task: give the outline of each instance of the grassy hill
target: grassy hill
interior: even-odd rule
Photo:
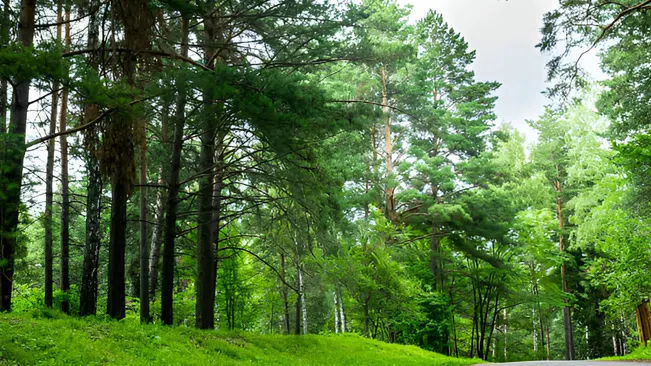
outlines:
[[[357,335],[317,335],[301,336],[257,335],[249,333],[231,333],[211,331],[201,331],[184,327],[167,327],[156,325],[143,326],[132,320],[117,322],[99,318],[79,319],[55,313],[42,313],[35,317],[18,314],[0,314],[0,365],[235,365],[256,363],[270,365],[469,365],[481,361],[451,358],[423,350],[418,347],[388,344],[363,338]]]

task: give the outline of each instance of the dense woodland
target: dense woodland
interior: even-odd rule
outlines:
[[[101,315],[178,326],[283,334],[355,332],[385,342],[411,344],[449,355],[490,360],[584,359],[629,353],[639,345],[634,309],[651,293],[650,190],[651,138],[648,121],[651,92],[651,1],[564,0],[546,17],[539,48],[549,55],[550,107],[529,125],[538,133],[530,141],[508,124],[499,124],[494,108],[499,81],[478,81],[472,70],[476,53],[435,11],[416,22],[407,21],[411,10],[390,0],[334,1],[284,0],[3,0],[0,27],[0,311],[28,312],[48,306],[76,316]],[[590,81],[577,62],[588,49],[598,52],[607,81]]]

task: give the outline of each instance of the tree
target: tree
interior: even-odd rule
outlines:
[[[3,157],[4,168],[0,173],[0,183],[5,193],[0,202],[0,216],[2,223],[0,230],[0,311],[11,311],[11,305],[16,243],[16,233],[19,221],[19,213],[21,201],[20,196],[22,181],[23,162],[25,154],[25,134],[27,122],[27,113],[29,102],[29,92],[31,80],[30,75],[21,75],[14,81],[14,89],[12,105],[10,110],[11,116],[7,130],[3,137],[6,152]],[[17,39],[23,52],[33,46],[36,5],[36,0],[22,0],[20,9]]]

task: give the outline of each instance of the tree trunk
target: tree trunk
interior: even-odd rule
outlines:
[[[61,206],[60,229],[60,288],[64,295],[61,304],[61,310],[65,313],[70,313],[70,305],[67,297],[70,288],[69,275],[69,186],[68,163],[68,150],[67,135],[62,135],[59,142],[61,151],[60,161],[61,167]],[[67,117],[68,89],[64,87],[62,91],[61,108],[59,122],[59,129],[61,133],[67,130]],[[69,51],[71,42],[70,27],[70,6],[66,4],[65,15],[65,49]]]
[[[125,258],[126,232],[127,188],[126,183],[119,177],[113,177],[111,180],[112,198],[110,226],[110,236],[108,268],[108,287],[107,314],[114,319],[123,319],[125,315]]]
[[[198,233],[197,253],[196,258],[197,268],[196,291],[196,320],[195,327],[201,329],[214,329],[214,297],[215,285],[213,281],[214,277],[213,220],[213,191],[214,175],[213,160],[214,156],[216,128],[215,124],[212,97],[209,90],[204,90],[203,95],[204,114],[202,124],[201,139],[201,147],[199,161],[199,170],[201,174],[199,181],[197,225]],[[210,42],[215,39],[217,28],[217,21],[214,14],[204,17],[204,30],[206,39]],[[212,46],[206,46],[204,57],[206,66],[211,68],[215,51]]]
[[[21,198],[22,172],[25,153],[25,135],[29,102],[29,89],[31,80],[19,80],[14,88],[13,100],[11,110],[11,117],[8,132],[5,136],[6,154],[4,158],[4,165],[6,169],[0,176],[0,184],[4,185],[1,190],[4,194],[0,203],[0,264],[0,311],[10,311],[11,307],[14,266],[14,257],[16,241],[15,234],[17,230]],[[18,32],[18,41],[27,48],[33,45],[36,0],[22,0],[20,10]]]
[[[346,319],[345,314],[343,300],[341,295],[341,291],[338,291],[339,301],[339,307],[340,315],[341,329],[342,333],[346,333],[347,331]]]
[[[139,181],[140,185],[139,192],[139,215],[140,255],[140,268],[139,275],[140,284],[139,288],[140,308],[140,319],[141,323],[146,323],[150,322],[149,289],[149,254],[147,224],[147,190],[146,186],[147,182],[147,153],[146,130],[146,122],[143,120],[143,129],[142,133],[145,138],[140,147],[140,172]]]
[[[333,292],[334,306],[334,322],[335,334],[339,334],[339,322],[338,303],[338,298],[336,290]]]
[[[101,243],[101,218],[102,180],[99,163],[96,157],[90,152],[86,157],[87,179],[88,188],[87,191],[87,197],[86,230],[86,234],[84,252],[83,269],[80,298],[80,315],[95,315],[97,311],[98,281],[99,258]],[[91,120],[95,118],[97,110],[95,108],[93,114],[89,114],[86,120]]]
[[[565,343],[565,356],[566,360],[574,360],[574,350],[573,335],[571,315],[571,311],[566,297],[563,301],[565,305],[563,311]],[[559,242],[560,252],[565,253],[564,232],[563,234],[564,226],[564,222],[562,212],[562,206],[561,191],[562,189],[560,179],[560,167],[557,163],[556,167],[557,179],[555,183],[556,193],[557,191],[556,206],[557,216],[558,220],[560,237]],[[566,276],[567,268],[564,258],[561,267],[561,271],[562,289],[564,293],[569,293]]]
[[[369,304],[370,296],[367,296],[364,301],[363,308],[364,324],[363,331],[363,335],[366,337],[370,336],[369,335],[369,323],[370,319],[369,314]]]
[[[52,216],[53,204],[53,188],[54,166],[55,150],[56,140],[52,139],[47,142],[46,188],[46,199],[44,215],[44,225],[45,243],[44,254],[45,258],[44,269],[45,274],[44,291],[44,298],[45,306],[51,308],[53,305],[53,235],[52,228],[53,220]],[[56,133],[58,108],[58,94],[59,84],[56,80],[52,85],[51,113],[49,135]],[[58,0],[57,9],[57,23],[63,22],[62,11],[62,2]],[[57,40],[61,41],[62,29],[61,24],[57,25]],[[4,114],[4,107],[1,112]]]
[[[149,283],[150,298],[154,300],[158,284],[158,269],[160,258],[164,222],[165,206],[165,190],[159,187],[157,191],[154,219],[154,226],[152,232],[152,237],[150,247],[149,278]],[[168,120],[169,106],[165,103],[163,107],[161,118],[161,142],[165,149],[166,154],[169,153],[168,144]],[[162,186],[168,176],[167,164],[163,163],[158,172],[158,185]]]
[[[282,287],[283,307],[284,311],[284,325],[285,335],[290,333],[289,307],[288,302],[288,288],[286,284],[285,260],[284,253],[280,253],[280,267],[282,283],[281,285]]]
[[[386,207],[387,217],[391,222],[395,222],[396,218],[395,203],[394,195],[395,189],[393,186],[391,176],[393,173],[393,159],[392,150],[391,127],[391,117],[388,103],[387,78],[386,70],[383,65],[381,69],[382,83],[382,109],[385,122],[385,155],[387,179],[386,196]]]
[[[217,274],[219,266],[219,259],[218,254],[220,241],[221,219],[222,191],[224,183],[223,181],[224,173],[224,163],[223,156],[225,135],[221,133],[217,136],[216,140],[214,156],[214,183],[213,188],[212,219],[214,230],[213,235],[214,251],[213,277],[211,282],[213,287],[212,296],[212,302],[214,305],[214,313],[218,320],[218,305],[216,301],[216,288]]]
[[[97,154],[100,144],[98,133],[98,129],[94,127],[84,131],[85,159],[85,164],[87,172],[87,184],[86,217],[85,226],[86,230],[81,287],[80,292],[80,316],[96,315],[97,309],[99,256],[101,244],[101,203],[103,187],[99,160]],[[88,49],[97,49],[99,42],[99,19],[96,12],[92,12],[89,16],[88,37]],[[87,123],[95,119],[100,114],[96,105],[85,105],[84,110],[84,122]],[[88,62],[93,68],[98,69],[98,58],[96,54],[91,53]],[[91,0],[90,8],[96,8],[100,0]]]
[[[295,306],[295,335],[299,335],[302,333],[300,332],[301,326],[301,299],[300,292],[297,294]]]
[[[550,360],[551,351],[550,348],[551,348],[550,343],[550,333],[549,326],[547,326],[546,329],[546,338],[547,342],[546,347],[547,356],[547,360]]]
[[[299,265],[298,270],[299,287],[301,300],[301,306],[303,325],[303,334],[308,334],[308,328],[307,307],[305,293],[305,285],[303,277],[303,272],[302,265]]]
[[[166,208],[165,229],[163,249],[162,283],[161,294],[161,319],[164,324],[169,325],[173,325],[173,298],[174,282],[175,248],[176,226],[179,187],[179,179],[181,155],[183,143],[183,136],[185,121],[186,89],[185,84],[180,80],[178,88],[178,96],[174,120],[174,129],[170,169],[170,173],[168,181],[168,194]],[[188,54],[188,35],[189,33],[188,22],[186,18],[182,18],[181,23],[181,55],[186,58]]]
[[[6,134],[6,124],[7,120],[6,118],[8,106],[8,79],[0,77],[0,134]],[[9,7],[9,0],[4,0],[3,11],[0,15],[0,24],[3,24],[0,28],[0,44],[6,45],[10,42],[9,33],[10,28]]]
[[[430,268],[433,278],[433,290],[437,290],[440,275],[439,274],[438,262],[439,252],[439,248],[438,225],[433,221],[431,229],[432,231],[430,241]]]

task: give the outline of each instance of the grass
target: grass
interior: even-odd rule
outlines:
[[[133,321],[112,321],[101,318],[78,319],[53,312],[40,312],[33,316],[22,314],[0,314],[0,365],[238,365],[251,363],[269,365],[389,365],[469,365],[482,362],[477,360],[451,358],[423,350],[417,347],[383,343],[351,334],[341,335],[317,335],[299,336],[259,335],[245,332],[235,333],[204,331],[183,327],[166,327],[158,325],[141,325]]]
[[[645,361],[651,360],[651,346],[647,347],[641,347],[629,354],[624,356],[612,357],[604,358],[599,360],[620,360],[641,361]]]

